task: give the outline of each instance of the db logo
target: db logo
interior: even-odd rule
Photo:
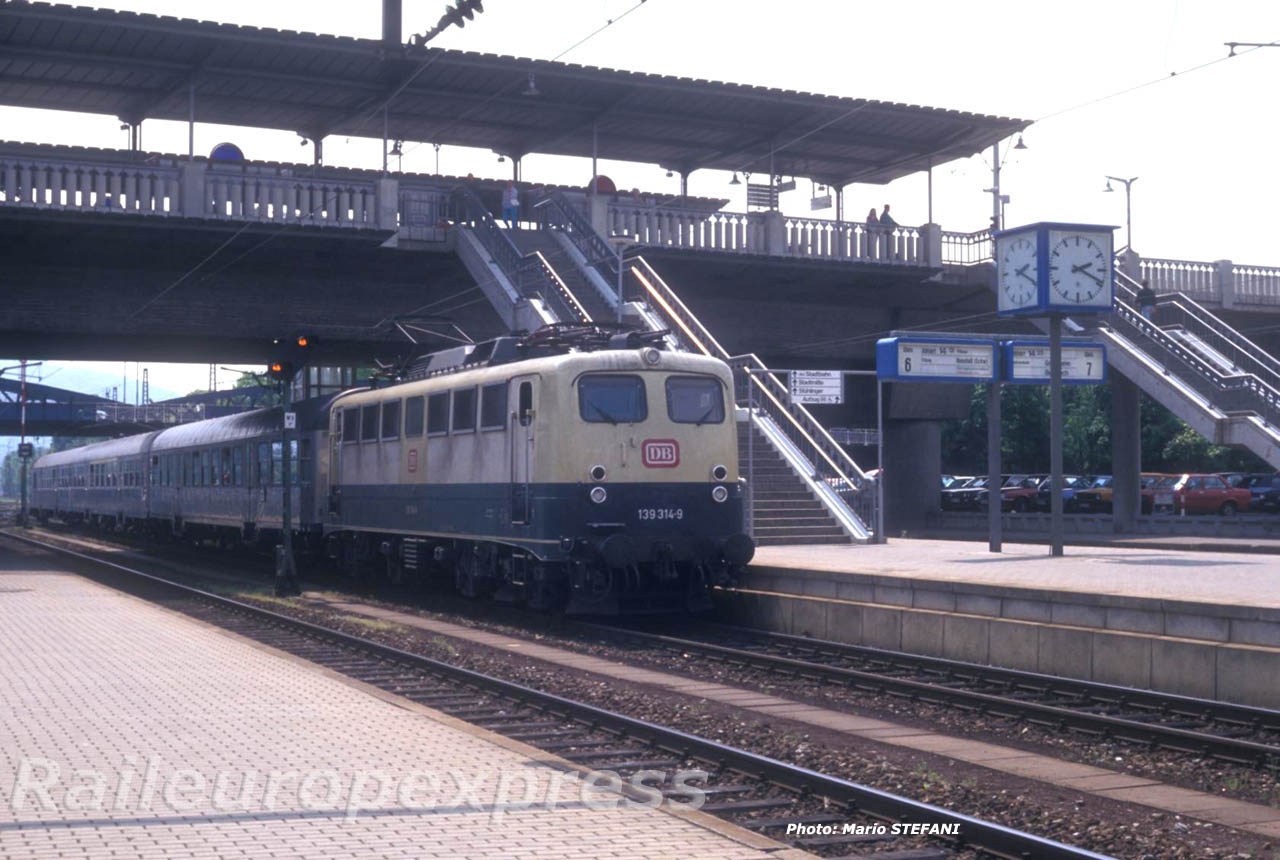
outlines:
[[[673,439],[655,439],[644,441],[642,445],[642,462],[646,467],[655,468],[673,468],[679,465],[679,449],[678,442]]]

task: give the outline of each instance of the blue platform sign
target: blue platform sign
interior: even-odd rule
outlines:
[[[997,310],[1001,316],[1045,316],[1053,314],[1105,314],[1112,311],[1114,296],[1113,226],[1041,222],[997,232],[993,237],[997,287]]]
[[[1049,345],[1047,339],[1008,341],[1000,343],[1002,377],[1004,381],[1016,384],[1049,384],[1051,370]],[[1084,343],[1067,341],[1062,344],[1062,383],[1067,384],[1100,384],[1106,381],[1106,346],[1102,343],[1096,342]]]
[[[990,339],[932,336],[896,336],[878,340],[876,347],[877,378],[885,381],[906,382],[914,381],[929,382],[987,383],[996,380],[998,370],[995,340]]]

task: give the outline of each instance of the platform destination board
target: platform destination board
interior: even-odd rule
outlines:
[[[822,370],[794,370],[789,372],[789,381],[791,397],[796,402],[808,404],[840,404],[844,403],[843,390],[843,375],[842,371]]]
[[[877,373],[881,379],[897,381],[949,382],[980,383],[994,381],[997,372],[996,345],[994,340],[975,338],[925,337],[920,338],[902,336],[883,339],[877,342]]]
[[[1048,384],[1050,380],[1050,348],[1047,340],[1029,340],[1025,341],[1009,341],[1001,344],[1003,372],[1004,379],[1012,383],[1035,384]],[[1098,384],[1106,381],[1106,354],[1105,345],[1101,343],[1075,343],[1067,342],[1062,345],[1062,381],[1066,384]]]

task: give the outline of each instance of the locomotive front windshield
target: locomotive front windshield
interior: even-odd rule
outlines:
[[[692,423],[698,425],[706,423],[722,423],[725,416],[723,396],[720,383],[714,379],[703,377],[669,377],[666,382],[666,392],[668,413],[671,420],[678,423]]]
[[[582,377],[578,383],[580,414],[584,421],[595,423],[637,423],[647,419],[647,405],[644,381],[637,375],[594,374]]]

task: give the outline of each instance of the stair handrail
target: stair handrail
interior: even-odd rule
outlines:
[[[1172,359],[1193,372],[1177,377],[1184,383],[1202,395],[1222,413],[1249,412],[1257,414],[1273,426],[1280,427],[1280,386],[1274,386],[1254,373],[1224,374],[1158,325],[1142,316],[1129,302],[1134,300],[1137,291],[1135,282],[1117,271],[1117,290],[1113,306],[1115,313],[1102,323],[1117,328],[1123,327],[1138,346],[1144,340],[1164,353],[1152,355],[1156,358]],[[1165,304],[1176,304],[1182,299],[1175,299]],[[1214,317],[1202,308],[1206,316]]]
[[[744,387],[749,379],[765,397],[761,401],[791,441],[810,459],[816,469],[839,484],[833,488],[838,492],[860,491],[873,481],[802,404],[793,401],[786,385],[753,353],[733,357],[713,336],[658,274],[642,255],[632,259],[631,273],[637,279],[672,330],[682,333],[688,347],[724,361],[735,370],[736,400],[743,406],[750,399]]]
[[[1181,293],[1165,293],[1157,296],[1157,308],[1172,308],[1194,322],[1197,328],[1196,335],[1214,341],[1225,345],[1226,350],[1218,350],[1238,365],[1240,357],[1254,365],[1253,372],[1276,387],[1280,387],[1280,361],[1265,350],[1194,299]],[[1118,293],[1123,293],[1136,305],[1136,293],[1140,286],[1135,280],[1117,269]],[[1227,349],[1235,355],[1228,354]]]
[[[539,212],[544,212],[547,223],[558,227],[583,255],[588,265],[595,268],[610,284],[617,275],[617,255],[611,244],[595,230],[588,217],[561,192],[556,192],[538,203]]]
[[[555,311],[555,315],[562,321],[590,321],[588,315],[541,254],[524,254],[516,245],[508,233],[499,226],[496,219],[473,189],[464,185],[453,188],[452,195],[456,216],[471,225],[473,233],[498,267],[512,283],[518,294],[526,298],[538,298]]]
[[[560,304],[576,322],[591,323],[592,318],[575,295],[564,282],[554,268],[540,251],[535,251],[531,254],[526,256],[525,260],[530,265],[536,265],[541,269],[543,277],[550,281]]]

